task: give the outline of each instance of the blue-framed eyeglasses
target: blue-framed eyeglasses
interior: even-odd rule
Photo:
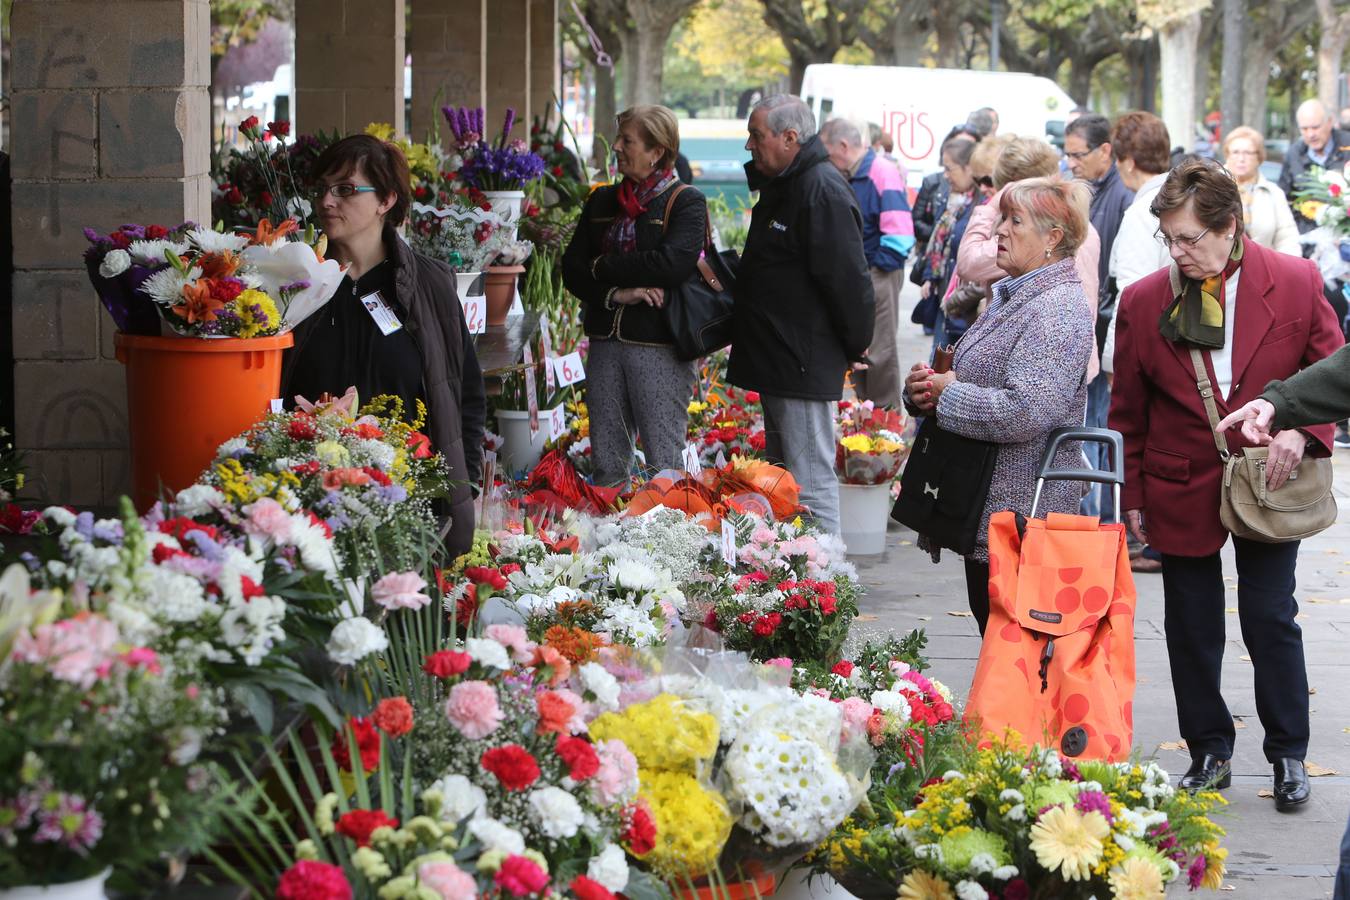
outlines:
[[[350,183],[340,183],[327,186],[321,186],[315,190],[316,199],[321,199],[328,194],[341,199],[349,198],[359,193],[377,192],[377,188],[367,185],[358,185]]]

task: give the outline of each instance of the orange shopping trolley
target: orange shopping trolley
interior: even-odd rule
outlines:
[[[1132,743],[1132,705],[1135,683],[1133,628],[1136,600],[1123,524],[1100,524],[1096,517],[1052,513],[1040,520],[1034,516],[1046,480],[1074,480],[1112,484],[1117,523],[1120,519],[1120,493],[1123,482],[1122,437],[1118,432],[1095,428],[1064,428],[1051,433],[1039,472],[1029,520],[1008,510],[992,515],[989,528],[990,614],[966,711],[967,718],[997,736],[1013,729],[1025,743],[1057,748],[1065,757],[1118,761],[1128,757]],[[1053,469],[1054,456],[1064,441],[1094,441],[1109,445],[1112,465],[1109,471]]]

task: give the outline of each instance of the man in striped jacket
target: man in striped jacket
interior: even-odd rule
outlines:
[[[905,261],[914,246],[914,229],[906,192],[905,177],[896,164],[878,155],[864,143],[860,129],[846,119],[832,119],[825,124],[819,133],[833,164],[850,183],[862,214],[864,249],[873,285],[875,300],[875,328],[865,367],[855,363],[854,386],[860,399],[871,400],[879,406],[896,407],[900,405],[901,378],[897,345],[897,311]]]

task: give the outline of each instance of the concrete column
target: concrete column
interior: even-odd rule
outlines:
[[[444,105],[475,107],[486,105],[485,55],[484,50],[488,0],[411,0],[412,6],[408,35],[408,45],[412,60],[412,138],[416,141],[425,140],[433,125],[439,128],[443,143],[447,143],[448,130],[439,110]]]
[[[517,110],[517,122],[512,132],[513,137],[527,138],[529,127],[529,100],[531,93],[531,74],[530,58],[533,24],[531,13],[532,0],[494,0],[488,8],[486,46],[487,87],[486,91],[487,129],[490,136],[499,132],[506,109],[511,106]]]
[[[114,325],[100,305],[83,269],[84,226],[106,232],[126,222],[174,226],[185,220],[206,221],[210,219],[209,8],[207,0],[14,0],[11,16],[13,124],[12,137],[14,256],[13,340],[15,361],[16,447],[29,452],[31,494],[48,501],[82,505],[111,504],[130,487],[124,374],[113,354]]]
[[[344,135],[361,132],[372,122],[393,124],[396,134],[404,135],[405,0],[296,0],[296,93],[294,119],[297,132],[336,131]]]
[[[555,97],[561,99],[561,67],[560,52],[559,0],[530,0],[530,72],[529,117],[542,116],[556,120]]]

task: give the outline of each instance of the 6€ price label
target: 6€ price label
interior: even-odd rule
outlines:
[[[720,547],[722,557],[728,566],[734,567],[737,561],[736,530],[730,521],[723,519],[721,524]]]
[[[574,351],[564,356],[554,358],[552,362],[556,371],[560,385],[569,386],[585,380],[585,370],[579,351]]]
[[[481,334],[485,332],[486,326],[486,298],[482,296],[461,299],[466,325],[470,334]]]
[[[555,441],[567,433],[567,428],[565,408],[562,404],[549,410],[548,437],[548,441]]]

